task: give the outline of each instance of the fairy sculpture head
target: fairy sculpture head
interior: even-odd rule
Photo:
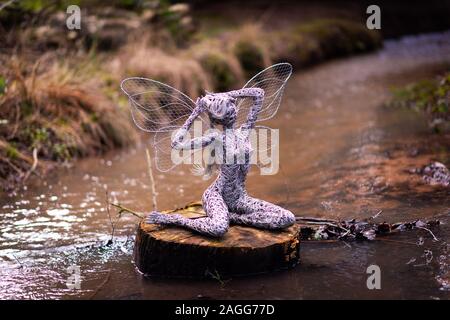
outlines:
[[[212,123],[222,125],[226,127],[231,127],[235,123],[237,115],[236,99],[225,93],[208,93],[203,97],[198,99],[198,103],[203,104],[209,116]]]

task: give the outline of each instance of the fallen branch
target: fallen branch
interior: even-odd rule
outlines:
[[[119,217],[124,213],[129,213],[141,219],[145,217],[143,216],[139,213],[125,207],[119,204],[111,203],[109,204],[119,209],[118,215]]]
[[[382,212],[382,210],[379,210],[375,215],[369,218],[369,220],[373,220],[380,216]]]
[[[422,229],[428,231],[432,236],[435,241],[439,241],[439,240],[430,229],[420,226],[415,226],[415,228]]]
[[[334,239],[339,240],[345,240],[349,239],[360,240],[380,240],[378,236],[384,236],[391,235],[400,231],[407,230],[411,230],[415,228],[425,230],[429,232],[433,238],[434,241],[440,241],[429,228],[440,224],[439,220],[432,220],[425,222],[418,220],[411,222],[389,224],[385,222],[377,223],[369,222],[379,215],[382,212],[378,212],[375,216],[366,220],[358,221],[354,219],[346,221],[337,221],[333,223],[327,221],[323,219],[307,218],[297,217],[297,221],[301,226],[301,235],[303,240],[317,240],[321,241]]]

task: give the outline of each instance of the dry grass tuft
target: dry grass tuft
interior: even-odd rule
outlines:
[[[255,74],[271,64],[269,53],[268,33],[264,31],[260,25],[254,23],[252,24],[247,24],[238,30],[230,34],[230,46],[232,51],[240,63],[247,77],[251,77]]]
[[[244,78],[243,71],[239,62],[235,55],[219,41],[211,39],[203,41],[190,48],[188,55],[194,57],[206,72],[212,84],[213,89],[217,91],[224,91],[229,90],[238,86],[244,82]]]
[[[0,73],[6,81],[5,89],[0,96],[0,118],[3,122],[0,126],[0,180],[12,180],[8,173],[16,173],[16,179],[24,176],[24,169],[33,165],[29,161],[34,149],[38,158],[55,161],[64,161],[74,157],[96,154],[117,147],[121,147],[132,143],[135,138],[130,129],[130,124],[123,112],[103,95],[100,87],[82,78],[66,73],[73,69],[55,62],[42,68],[36,62],[32,67],[24,60],[16,56],[6,60],[2,56],[2,65]]]
[[[149,46],[142,41],[137,43],[132,43],[123,48],[116,58],[111,63],[111,68],[115,74],[120,75],[120,79],[132,76],[139,76],[154,79],[169,84],[194,98],[199,95],[204,93],[205,89],[211,89],[208,76],[199,63],[195,60],[177,51],[175,52],[162,51],[161,49]]]

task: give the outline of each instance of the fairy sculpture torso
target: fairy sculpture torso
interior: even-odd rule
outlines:
[[[250,157],[252,150],[250,139],[250,130],[254,129],[257,121],[268,119],[274,115],[278,109],[285,84],[293,70],[289,64],[283,63],[269,67],[250,80],[243,89],[222,93],[209,93],[195,102],[180,92],[166,85],[153,80],[138,78],[130,78],[122,81],[122,88],[131,100],[133,118],[138,127],[148,132],[156,132],[155,141],[157,168],[162,171],[167,171],[176,166],[167,160],[167,156],[174,150],[199,150],[212,145],[219,145],[224,158],[233,161],[222,161],[219,165],[219,173],[216,179],[203,194],[202,201],[206,214],[204,218],[190,219],[177,214],[164,214],[153,211],[146,218],[147,223],[155,223],[182,226],[213,237],[221,237],[226,233],[231,223],[240,224],[268,229],[282,229],[295,223],[295,216],[289,211],[274,204],[248,196],[245,187],[245,182],[250,165]],[[220,133],[216,131],[206,133],[200,137],[189,139],[188,137],[194,121],[199,118],[207,124],[208,129],[219,124],[224,130]],[[236,161],[237,157],[244,161]],[[175,124],[183,122],[181,126]]]

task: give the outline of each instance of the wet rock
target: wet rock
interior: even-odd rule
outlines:
[[[436,185],[449,186],[450,184],[450,172],[446,166],[439,162],[434,162],[426,166],[421,169],[420,172],[424,181],[432,185]]]

